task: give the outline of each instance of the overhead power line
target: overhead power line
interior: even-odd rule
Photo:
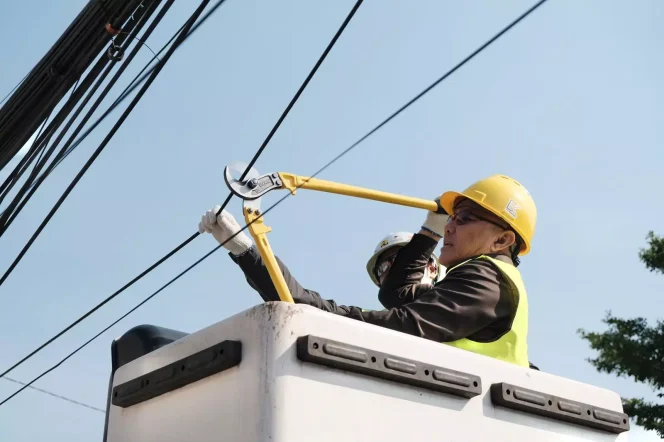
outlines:
[[[6,380],[24,386],[31,389],[51,396],[58,399],[66,401],[73,404],[77,405],[100,412],[105,414],[106,410],[86,404],[72,399],[40,388],[35,387],[9,377],[2,377]]]
[[[127,107],[111,130],[68,186],[36,230],[0,279],[0,285],[2,285],[45,227],[66,198],[112,138],[150,86],[165,64],[180,40],[176,40],[150,77]],[[66,149],[91,115],[122,74],[141,46],[137,45],[98,98],[72,135],[69,141],[62,149]],[[65,134],[94,92],[101,84],[105,76],[109,73],[113,66],[112,62],[101,77],[59,136],[55,143],[51,146],[41,165],[42,166]],[[157,15],[156,19],[149,25],[146,31],[146,35],[150,35],[175,0],[169,0]],[[0,229],[6,229],[13,219],[10,212],[15,210],[18,204],[17,199],[8,207],[0,218],[4,222],[4,226],[0,226]],[[205,0],[188,23],[188,29],[191,27],[209,1]],[[18,198],[23,196],[29,187],[29,183],[25,183]],[[154,2],[146,11],[153,11],[158,2]],[[5,230],[0,230],[1,235]],[[180,34],[181,38],[186,35]]]
[[[128,94],[145,81],[156,65],[142,78],[139,77],[148,69],[155,59],[162,61],[159,56],[173,41],[180,33],[186,24],[185,22],[163,46],[158,53],[154,54],[153,49],[148,48],[154,55],[121,93],[107,111],[72,144],[73,140],[96,109],[101,100],[99,97],[98,99],[72,134],[67,142],[42,174],[32,180],[26,196],[14,209],[10,219],[7,220],[6,225],[1,225],[2,216],[4,212],[0,213],[0,234],[16,217],[20,211],[30,199],[36,190],[58,165],[85,139]],[[199,24],[221,4],[225,0],[221,0],[208,12],[206,16],[197,23],[187,35],[191,35]],[[145,33],[139,41],[143,42],[148,37]],[[44,147],[49,141],[47,138],[43,143]],[[124,62],[123,66],[127,64],[129,59]],[[105,91],[109,90],[110,86],[107,86]],[[134,57],[132,52],[129,57]],[[53,144],[59,143],[60,139]],[[115,78],[110,82],[114,83]],[[106,95],[103,91],[101,95]],[[117,73],[115,77],[119,77]],[[122,32],[120,34],[127,34]]]
[[[150,66],[155,59],[161,61],[159,56],[181,32],[185,25],[184,24],[156,54],[148,47],[149,50],[154,54],[153,58],[149,61],[129,84],[110,107],[70,146],[66,148],[64,153],[59,153],[53,161],[48,167],[46,171],[30,184],[30,193],[22,203],[20,207],[24,206],[28,199],[36,189],[69,154],[86,139],[89,134],[126,98],[139,86],[146,80],[158,65]],[[225,0],[218,0],[189,31],[183,43],[204,23],[223,4]],[[7,275],[4,275],[0,283],[1,285]],[[16,217],[13,215],[12,220]],[[0,212],[1,217],[3,212]]]
[[[314,178],[340,159],[373,134],[384,126],[464,65],[546,2],[548,0],[541,0],[534,5],[464,59],[397,110],[314,173],[309,178]],[[63,363],[92,342],[123,319],[143,305],[204,260],[256,221],[256,219],[243,227],[225,241],[200,258],[130,310],[57,363],[53,366],[39,375],[26,385],[30,385],[58,367]],[[289,192],[265,210],[259,220],[293,194]],[[22,391],[26,386],[0,402],[0,407]],[[6,372],[8,372],[30,357],[29,356]],[[309,180],[305,180],[296,189],[301,187]]]
[[[4,198],[26,170],[24,166],[32,162],[40,151],[39,158],[32,172],[0,216],[0,236],[2,236],[30,199],[41,183],[35,181],[36,176],[46,164],[75,121],[117,64],[105,50],[81,83],[81,87],[75,87],[70,99],[66,101],[49,124],[43,136],[37,136],[33,147],[15,168],[11,175],[0,188],[0,199]],[[128,21],[123,28],[126,32],[112,38],[112,47],[116,53],[124,53],[134,40],[128,38],[141,31],[160,5],[161,0],[151,0],[137,19],[133,13],[127,16]],[[87,121],[94,113],[137,54],[141,49],[141,45],[136,45],[123,62],[117,71],[101,93],[55,158],[58,159],[71,143]],[[144,39],[149,37],[172,5],[175,0],[167,0],[164,5],[151,22],[143,35]],[[0,280],[1,285],[36,238],[41,230],[37,230]],[[64,126],[52,144],[47,148],[51,138],[63,123]],[[132,12],[132,7],[126,10],[127,15]],[[66,75],[72,76],[78,71]],[[48,221],[40,225],[41,229]]]
[[[115,30],[127,26],[126,31],[131,32],[132,24],[126,22],[134,16],[137,7],[143,3],[155,4],[162,0],[105,0],[88,2],[43,57],[39,60],[0,110],[0,168],[3,168],[27,141],[44,119],[45,115],[49,114],[72,86],[78,77],[93,64],[98,67],[100,62],[107,63],[111,62],[110,57],[106,56],[107,45]]]
[[[156,69],[163,65],[163,60],[151,67],[143,74],[155,58],[159,60],[159,54],[177,37],[182,34],[184,29],[186,22],[171,38],[157,54],[144,67],[115,101],[76,141],[70,146],[71,142],[78,131],[82,128],[82,123],[77,129],[63,149],[66,150],[60,157],[56,156],[53,162],[49,167],[36,181],[32,183],[29,192],[28,198],[33,194],[41,183],[61,162],[70,153],[125,99],[138,87],[146,81]],[[48,219],[43,221],[25,246],[0,279],[0,286],[3,284],[22,258],[53,215],[66,196],[64,194],[49,214]],[[203,17],[191,27],[188,31],[184,31],[186,35],[181,43],[183,43],[204,23],[211,17],[226,0],[218,0]],[[27,202],[27,198],[19,205],[19,211]],[[4,217],[6,210],[0,213],[0,217]],[[9,220],[9,222],[14,221],[16,213]],[[0,225],[0,236],[4,227]],[[65,192],[66,193],[72,189],[68,188]],[[81,178],[78,175],[74,180]],[[85,119],[86,122],[89,115]]]
[[[109,302],[140,279],[184,247],[201,234],[196,232],[175,248],[147,269],[79,318],[43,344],[32,352],[16,363],[0,375],[4,376],[29,359],[96,311],[104,305]],[[364,0],[357,0],[354,6],[302,84],[254,156],[251,162],[243,173],[243,177],[246,175],[265,148],[312,78],[348,24],[363,1]],[[225,207],[233,194],[229,194],[221,210]],[[221,0],[219,4],[225,1]]]

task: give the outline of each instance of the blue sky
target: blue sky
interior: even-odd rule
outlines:
[[[664,65],[660,53],[664,4],[655,0],[625,1],[552,0],[403,114],[321,175],[325,179],[428,198],[494,173],[510,174],[527,186],[538,204],[539,220],[532,250],[521,266],[530,297],[530,358],[545,371],[616,390],[623,396],[653,396],[644,386],[598,373],[584,360],[593,354],[576,333],[576,328],[599,329],[606,309],[622,316],[661,317],[659,293],[664,289],[664,276],[649,273],[637,258],[649,229],[663,233],[664,206],[660,203],[664,105]],[[114,291],[196,231],[200,215],[227,197],[222,172],[227,163],[250,159],[354,3],[350,0],[319,2],[304,1],[230,0],[175,54],[119,132],[77,186],[0,291],[4,306],[0,311],[0,369],[9,366]],[[513,0],[509,2],[420,0],[416,2],[366,1],[258,162],[257,170],[311,174],[529,7],[533,1]],[[377,308],[376,290],[363,268],[375,244],[387,231],[418,230],[426,214],[421,211],[303,190],[269,214],[271,245],[303,284],[341,303]],[[246,284],[241,272],[221,250],[36,385],[103,409],[110,367],[109,342],[136,324],[149,323],[192,332],[259,303],[260,299]],[[4,61],[0,76],[0,96],[12,88],[52,45],[84,5],[84,1],[53,2],[23,3],[4,0],[0,4],[5,20],[0,30],[0,48]],[[103,429],[103,414],[27,390],[0,409],[0,439],[16,442],[49,439],[56,442],[97,440]],[[67,335],[10,375],[26,382],[92,336],[217,244],[208,234],[194,242]],[[4,271],[116,119],[108,119],[52,175],[0,241],[0,268]],[[148,43],[156,51],[195,8],[192,2],[177,2]],[[658,441],[655,436],[636,428],[632,441]],[[152,55],[144,49],[129,72],[136,72]],[[0,379],[0,398],[11,394],[17,386]],[[235,198],[228,207],[239,219],[241,203]],[[279,195],[270,195],[263,204],[271,204]]]

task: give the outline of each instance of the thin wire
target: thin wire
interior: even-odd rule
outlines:
[[[40,148],[40,153],[34,165],[33,169],[28,178],[28,180],[33,180],[38,172],[38,166],[46,151],[46,144]],[[42,132],[45,127],[48,120],[54,109],[49,113],[49,115],[42,126],[35,139],[31,148],[32,149],[34,148],[36,143],[41,135]],[[81,78],[81,76],[79,76],[72,89],[69,100],[73,99],[74,93],[75,93]]]
[[[547,1],[548,0],[542,0],[537,3],[477,50],[467,57],[410,101],[405,105],[400,108],[358,140],[327,163],[298,186],[295,188],[298,189],[339,160],[367,138],[378,130],[411,105],[443,80],[461,67],[494,41],[513,27]],[[293,194],[289,192],[264,211],[260,217],[247,224],[225,241],[214,248],[180,273],[155,292],[146,298],[140,303],[119,318],[53,366],[32,380],[32,381],[26,385],[30,385],[58,367],[75,354],[100,336],[123,319],[143,305],[182,276],[192,269],[236,236],[245,230],[252,224],[263,217],[286,199]],[[1,402],[0,406],[2,405],[21,392],[25,387],[13,394]]]
[[[42,124],[33,141],[26,155],[29,155],[29,152],[33,150],[54,110],[52,109]],[[26,164],[20,170],[16,170],[17,174],[16,178],[13,175],[13,171],[10,175],[11,181],[17,181],[24,172],[24,170],[30,165]],[[40,146],[40,154],[30,175],[31,178],[33,176],[38,164],[41,159],[45,149]],[[13,185],[10,181],[7,190],[3,189],[0,193],[0,205],[4,198],[8,193],[14,184]],[[73,95],[80,80],[80,76],[75,84],[71,95],[70,100]],[[0,214],[1,217],[4,212],[4,209]],[[29,163],[31,160],[26,161]],[[24,79],[28,77],[26,76]]]
[[[122,34],[127,35],[135,39],[136,40],[148,49],[159,62],[161,62],[162,61],[152,49],[148,46],[146,42],[136,36],[126,32],[120,32],[117,34]]]
[[[286,108],[247,166],[245,170],[241,175],[240,180],[244,179],[266,147],[304,90],[307,86],[330,51],[364,0],[358,0],[353,7],[319,59]],[[229,192],[226,198],[216,213],[217,216],[223,211],[230,201],[233,195]]]
[[[2,100],[0,100],[0,105],[2,105],[11,95],[25,80],[29,75],[29,73],[21,80],[6,94]]]
[[[53,110],[51,111],[40,127],[31,145],[28,150],[28,153],[35,148],[36,144],[52,114]],[[41,148],[40,151],[40,155],[37,160],[35,164],[35,168],[33,168],[33,174],[36,167],[36,165],[39,161],[45,149]],[[23,173],[28,166],[24,166],[19,172],[19,176],[15,178],[14,182],[19,179],[21,174]],[[26,154],[27,156],[27,151]]]
[[[72,399],[40,388],[32,386],[20,381],[7,377],[2,378],[6,380],[20,385],[26,386],[29,388],[62,400],[84,407],[103,413],[107,412],[103,409],[92,406]]]
[[[32,171],[29,180],[34,175],[37,170],[38,165],[41,160],[43,157],[45,150],[46,152],[45,145],[44,147],[40,149],[40,153],[39,156],[36,161]],[[31,148],[31,149],[34,148],[35,144],[36,143],[44,128],[48,120],[49,119],[45,120],[43,125],[36,137]]]
[[[311,80],[342,33],[362,3],[362,0],[358,0],[333,38],[330,42],[325,50],[293,98],[254,156],[248,165],[240,180],[244,179],[249,171],[253,166],[284,120],[300,96]]]
[[[183,242],[122,287],[61,331],[1,374],[0,377],[4,376],[29,359],[99,309],[106,304],[180,250],[201,234],[197,231]],[[256,161],[258,157],[283,121],[295,102],[320,66],[332,47],[336,42],[363,0],[358,0],[353,8],[313,68],[296,94],[280,117],[257,153],[252,160],[252,163]],[[221,210],[222,210],[231,198],[232,194],[229,194]],[[243,174],[244,176],[253,165],[249,165]]]
[[[23,158],[19,159],[19,163],[14,168],[2,185],[2,189],[0,192],[0,204],[2,204],[11,191],[11,190],[18,182],[22,176],[30,166],[37,152],[32,150],[37,146],[37,143],[53,112],[53,108],[42,124],[29,148]],[[43,141],[38,148],[39,156],[32,169],[26,181],[30,182],[37,169],[39,163],[45,150]],[[11,206],[11,200],[6,209],[3,209],[0,213],[0,221],[6,210],[8,210]],[[0,236],[3,229],[0,225]],[[48,138],[50,139],[50,134]]]

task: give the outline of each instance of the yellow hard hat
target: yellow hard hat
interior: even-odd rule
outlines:
[[[502,219],[516,231],[523,241],[519,255],[526,255],[530,250],[532,238],[534,234],[537,216],[537,210],[533,199],[527,189],[517,181],[507,176],[498,174],[475,182],[462,192],[449,191],[442,194],[440,198],[440,203],[443,209],[451,216],[454,212],[454,204],[458,197],[466,197]]]

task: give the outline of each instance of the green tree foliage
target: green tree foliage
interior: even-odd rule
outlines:
[[[649,270],[659,272],[664,274],[664,238],[656,236],[651,230],[647,236],[649,247],[645,249],[640,250],[639,256]]]
[[[589,342],[592,349],[598,351],[598,356],[587,360],[599,371],[623,377],[632,377],[636,381],[646,384],[656,392],[659,399],[663,398],[664,378],[664,321],[657,321],[654,326],[649,326],[644,318],[623,319],[615,317],[609,311],[603,321],[609,328],[603,332],[587,332],[583,329],[579,329],[580,336]],[[623,405],[626,413],[635,419],[637,425],[657,432],[660,437],[664,439],[664,404],[649,402],[639,398],[623,398]],[[664,274],[664,239],[649,231],[647,237],[648,247],[640,250],[639,257],[649,270]]]

